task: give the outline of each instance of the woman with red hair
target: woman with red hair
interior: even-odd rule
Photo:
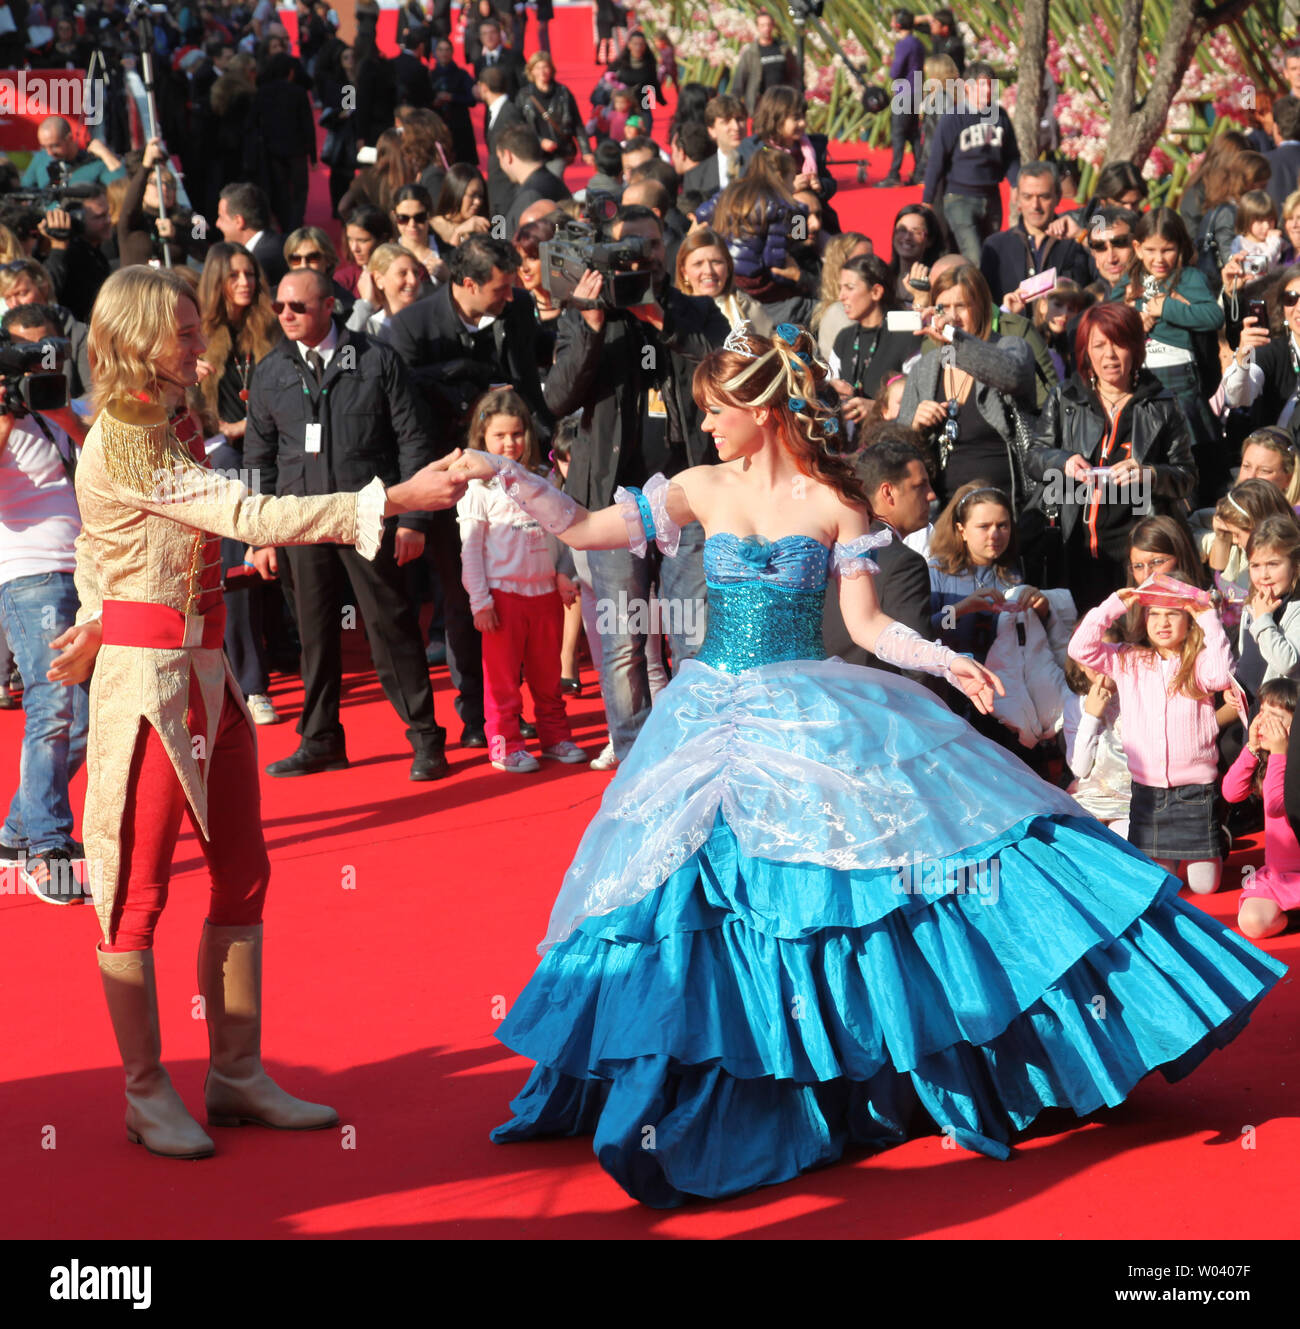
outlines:
[[[824,597],[835,593],[850,637],[881,662],[946,677],[988,714],[998,682],[984,667],[884,615],[872,580],[889,528],[875,530],[864,484],[842,447],[836,399],[809,333],[778,324],[770,341],[741,327],[696,366],[693,391],[718,460],[615,491],[615,505],[592,513],[512,459],[467,451],[452,470],[496,484],[545,530],[575,549],[626,548],[675,556],[684,523],[702,524],[708,599],[704,642],[661,693],[587,829],[555,903],[539,967],[496,1032],[503,1044],[538,1063],[492,1138],[499,1143],[591,1133],[598,1162],[639,1202],[664,1208],[780,1182],[835,1160],[851,1145],[879,1149],[939,1130],[963,1148],[1006,1159],[1012,1137],[1048,1105],[1086,1114],[1119,1101],[1156,1065],[1174,1080],[1231,1037],[1284,968],[1177,895],[1178,883],[911,679],[824,657]],[[1117,997],[1103,1022],[1080,1014],[1113,977]]]
[[[1197,478],[1187,421],[1176,399],[1145,366],[1145,332],[1140,315],[1129,304],[1107,303],[1087,309],[1080,318],[1075,345],[1076,372],[1049,395],[1025,463],[1028,476],[1044,483],[1038,503],[1063,531],[1065,580],[1082,615],[1127,583],[1129,530],[1136,518],[1175,510],[1179,502],[1194,492]]]

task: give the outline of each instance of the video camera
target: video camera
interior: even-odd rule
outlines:
[[[594,192],[585,200],[581,220],[565,218],[558,222],[555,237],[539,245],[543,287],[558,304],[573,304],[573,290],[587,269],[601,273],[604,278],[598,304],[603,308],[624,309],[654,301],[653,272],[633,269],[633,265],[649,258],[649,243],[641,237],[629,237],[616,241],[606,239],[608,227],[617,215],[618,205],[611,195]]]
[[[79,205],[84,200],[102,193],[102,187],[93,183],[71,184],[60,183],[58,176],[62,164],[57,162],[50,165],[51,183],[47,188],[39,190],[25,189],[10,191],[4,198],[18,205],[32,208],[42,216],[52,209],[62,209],[69,214],[68,228],[46,228],[51,239],[65,241],[84,235],[85,227],[84,209]]]
[[[0,382],[5,390],[5,401],[0,407],[0,414],[20,418],[32,412],[46,412],[68,405],[68,385],[62,368],[70,347],[67,339],[60,337],[47,337],[35,342],[16,341],[7,333],[0,331]]]

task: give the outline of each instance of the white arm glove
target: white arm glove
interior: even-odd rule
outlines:
[[[572,525],[583,511],[582,507],[570,496],[557,489],[544,479],[530,472],[517,462],[497,455],[469,450],[475,455],[486,459],[494,468],[507,495],[546,531],[558,535]]]
[[[923,672],[942,677],[960,689],[961,685],[951,671],[950,665],[960,655],[938,642],[927,640],[913,629],[894,621],[876,639],[872,651],[878,659],[903,669]]]

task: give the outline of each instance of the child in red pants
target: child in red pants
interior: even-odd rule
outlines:
[[[533,698],[542,755],[569,765],[585,761],[585,753],[573,743],[561,687],[560,658],[564,604],[573,603],[577,593],[572,580],[557,571],[558,544],[514,503],[496,481],[474,480],[456,508],[462,539],[462,579],[469,596],[475,625],[482,634],[485,724],[493,767],[509,773],[537,772],[539,762],[527,751],[520,733],[521,671]],[[517,461],[535,471],[541,458],[528,406],[514,390],[502,389],[487,393],[474,408],[467,446]]]

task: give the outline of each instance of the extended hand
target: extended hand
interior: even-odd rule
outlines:
[[[47,673],[48,681],[70,685],[79,684],[90,677],[102,638],[102,627],[98,620],[71,627],[52,640],[51,645],[62,653],[54,659]]]
[[[483,455],[477,454],[473,451],[465,451],[455,463],[452,469],[455,474],[470,479],[490,480],[496,473],[496,468]]]
[[[949,668],[961,689],[984,715],[992,713],[995,693],[1000,696],[1005,696],[1005,690],[998,676],[973,660],[963,656],[953,661]]]
[[[408,480],[388,490],[390,502],[396,505],[398,511],[439,510],[454,507],[465,492],[469,478],[454,467],[460,456],[458,451],[424,467]]]

